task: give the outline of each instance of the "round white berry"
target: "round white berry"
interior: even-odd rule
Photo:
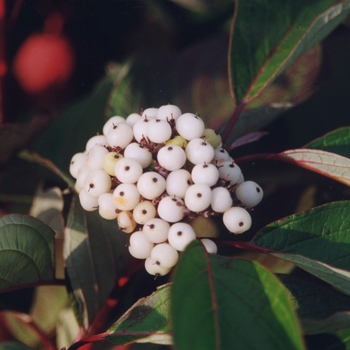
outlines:
[[[166,196],[159,201],[158,206],[158,214],[160,218],[166,221],[171,223],[176,222],[182,220],[184,216],[185,206],[183,201],[179,198],[172,197],[170,196]]]
[[[137,113],[131,113],[125,120],[126,123],[132,127],[133,127],[133,126],[137,121],[141,119],[141,115]]]
[[[155,143],[163,143],[169,140],[171,136],[172,132],[171,126],[170,125],[166,120],[156,119],[151,119],[148,125],[148,130],[147,135],[150,141],[154,142]]]
[[[156,264],[160,265],[161,267],[168,268],[175,266],[178,260],[178,254],[177,250],[167,243],[161,243],[153,247],[152,251],[150,256],[152,260],[156,262]]]
[[[189,187],[186,192],[184,200],[185,202],[186,207],[190,210],[194,212],[200,212],[206,209],[210,206],[212,196],[210,187],[207,185],[198,184],[194,184]]]
[[[161,243],[166,241],[168,236],[168,232],[170,227],[170,224],[166,221],[163,220],[159,218],[154,218],[149,220],[145,223],[143,227],[143,231],[148,240],[154,243]]]
[[[148,118],[146,119],[155,119],[158,111],[158,108],[157,108],[152,107],[148,108],[144,110],[143,110],[142,114],[142,118],[144,119]]]
[[[148,127],[150,120],[151,119],[143,119],[143,118],[139,120],[133,125],[133,134],[136,141],[140,143],[142,139],[147,139],[148,135]]]
[[[115,189],[113,193],[113,197],[114,203],[117,209],[124,211],[126,211],[133,210],[140,201],[140,195],[138,191],[136,186],[133,184],[119,184]]]
[[[173,145],[175,146],[167,146],[163,147],[158,151],[157,158],[158,163],[164,168],[169,171],[172,171],[177,170],[183,167],[186,162],[186,153],[181,147]]]
[[[171,269],[172,268],[166,268],[162,267],[159,265],[149,257],[145,259],[145,269],[149,274],[158,276],[163,276],[169,273]]]
[[[118,214],[117,214],[115,205],[114,204],[113,197],[112,193],[104,193],[98,197],[98,207],[100,216],[105,219],[110,220],[116,219]]]
[[[143,197],[150,200],[157,198],[165,191],[165,179],[161,175],[156,172],[144,172],[140,177],[137,183],[137,188],[142,197]]]
[[[84,210],[89,211],[94,211],[98,209],[98,199],[99,198],[90,196],[85,190],[81,190],[79,193],[79,200],[81,205]]]
[[[203,120],[198,116],[192,113],[185,113],[178,117],[176,121],[176,129],[179,135],[183,137],[187,140],[192,140],[192,139],[201,137],[203,134],[205,127]]]
[[[131,212],[129,211],[122,211],[117,214],[117,220],[119,229],[126,233],[132,233],[134,230],[136,226],[136,224],[135,220],[134,220]]]
[[[85,149],[88,152],[93,146],[98,145],[107,145],[107,140],[105,136],[103,135],[96,135],[92,137],[87,141]]]
[[[222,213],[229,209],[232,205],[232,200],[230,192],[225,188],[223,187],[217,187],[212,190],[212,195],[211,202],[210,204],[213,211],[220,213]]]
[[[132,233],[130,237],[129,246],[129,251],[132,256],[138,259],[145,259],[150,256],[152,250],[154,246],[154,244],[148,240],[145,236],[142,231],[137,231],[133,233]]]
[[[254,207],[258,204],[259,204],[263,197],[263,191],[261,187],[256,183],[253,181],[244,181],[237,186],[235,190],[235,194],[236,196],[241,202],[245,207],[250,208]]]
[[[132,141],[134,134],[133,136],[133,131],[132,127],[124,122],[112,126],[108,132],[107,137],[106,135],[108,144],[112,147],[119,147],[123,149]]]
[[[133,217],[136,222],[141,225],[144,225],[148,220],[153,219],[156,215],[156,209],[154,205],[149,201],[142,201],[134,208],[133,213]]]
[[[205,238],[203,239],[201,239],[201,241],[204,246],[206,250],[209,254],[216,254],[217,252],[217,245],[212,240]]]
[[[106,137],[111,128],[112,128],[116,125],[120,123],[124,123],[125,121],[125,119],[123,117],[119,116],[114,116],[110,118],[109,118],[105,124],[104,123],[103,129],[103,133]]]
[[[181,222],[179,222],[172,225],[169,230],[168,237],[168,241],[171,246],[175,249],[179,251],[183,251],[190,242],[196,239],[196,235],[194,230],[193,229],[189,224]]]
[[[200,138],[195,138],[190,141],[185,149],[188,160],[193,164],[210,163],[212,160],[214,156],[214,149],[210,144],[210,143]]]
[[[240,182],[239,181],[242,173],[240,167],[232,161],[224,161],[219,167],[219,174],[220,178],[226,180],[224,181],[228,181],[230,185],[235,185]]]
[[[99,145],[94,145],[89,151],[87,155],[86,161],[86,165],[91,169],[93,170],[98,169],[102,169],[103,157],[108,153],[109,153],[107,149],[103,146]]]
[[[194,166],[191,172],[192,179],[195,184],[204,184],[209,186],[210,187],[216,184],[219,178],[219,172],[216,166],[212,164],[209,164],[205,163],[203,164],[198,164]]]
[[[226,228],[231,232],[235,234],[240,234],[246,231],[251,227],[252,221],[251,217],[248,211],[243,208],[235,206],[234,206],[224,212],[223,217],[223,222]]]
[[[91,171],[91,170],[87,165],[83,165],[78,171],[76,180],[75,187],[78,191],[78,192],[84,188],[85,181],[87,176]]]
[[[102,169],[112,176],[115,176],[115,166],[120,159],[124,158],[122,154],[115,152],[109,152],[103,156],[102,165]]]
[[[90,196],[95,197],[99,197],[100,195],[109,191],[111,187],[111,179],[109,175],[103,170],[101,169],[96,169],[98,170],[93,170],[89,172],[85,180],[84,187],[84,189]]]
[[[76,179],[77,178],[79,169],[84,165],[85,165],[87,157],[86,153],[78,152],[79,153],[74,154],[71,160],[69,168],[69,171],[72,177]]]
[[[125,183],[136,183],[142,174],[143,173],[143,169],[139,162],[133,159],[127,158],[122,158],[116,163],[115,168],[115,175],[120,182]]]
[[[213,161],[212,159],[213,164],[217,165],[221,165],[223,162],[228,161],[232,161],[232,159],[229,154],[225,149],[221,148],[216,148],[214,152],[214,156]]]
[[[124,153],[124,157],[134,159],[140,163],[142,167],[142,168],[146,168],[151,164],[152,160],[152,154],[148,149],[141,145],[135,142],[131,143],[125,148]]]
[[[166,191],[169,196],[173,196],[177,198],[184,198],[187,190],[190,185],[192,185],[191,175],[187,170],[183,169],[180,169],[170,172],[166,179]]]
[[[158,108],[158,110],[156,116],[157,119],[160,119],[169,121],[173,119],[174,120],[178,119],[178,117],[182,114],[180,108],[175,105],[167,104],[169,105],[164,105]]]

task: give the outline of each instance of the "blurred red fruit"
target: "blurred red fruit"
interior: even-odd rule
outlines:
[[[67,39],[63,35],[49,33],[31,35],[22,45],[16,55],[14,62],[14,71],[19,83],[24,90],[29,93],[39,93],[49,87],[56,85],[60,85],[67,81],[71,74],[74,64],[74,58],[73,51]]]

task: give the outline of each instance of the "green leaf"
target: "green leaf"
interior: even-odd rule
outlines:
[[[15,214],[11,214],[0,219],[0,291],[5,291],[9,289],[27,286],[29,284],[35,284],[48,283],[53,281],[55,277],[54,240],[54,231],[39,220],[33,217]]]
[[[198,241],[191,243],[183,253],[175,271],[173,284],[171,288],[171,297],[170,312],[173,328],[173,334],[175,347],[181,349],[234,349],[304,349],[303,343],[297,320],[285,289],[275,276],[258,264],[248,260],[209,255]]]
[[[303,149],[288,150],[271,157],[288,162],[292,163],[325,176],[349,186],[350,186],[350,159],[337,154],[321,150],[301,148]]]
[[[302,323],[303,329],[305,334],[314,334],[334,331],[350,327],[350,297],[339,292],[330,286],[317,280],[289,275],[279,275],[280,279],[291,293],[293,302],[296,306],[297,311]]]
[[[240,1],[236,0],[236,9],[231,30],[231,38],[229,52],[229,59],[230,81],[232,93],[237,103],[243,102],[247,103],[259,95],[264,88],[268,85],[288,66],[301,54],[309,49],[324,38],[349,15],[350,7],[350,1],[324,0],[312,0],[308,1],[300,0],[289,1],[269,0],[260,0]]]
[[[107,332],[106,339],[116,344],[120,345],[136,341],[142,338],[142,342],[151,342],[161,344],[171,344],[172,341],[170,333],[169,310],[169,285],[164,285],[156,289],[158,290],[149,296],[141,299],[136,302],[118,321],[113,324]]]
[[[338,154],[342,156],[350,158],[350,127],[343,127],[336,130],[332,131],[321,137],[312,141],[304,146],[304,148],[309,148],[318,149]]]
[[[253,238],[252,242],[260,246],[271,249],[271,254],[277,257],[285,259],[292,262],[303,269],[329,283],[344,293],[350,294],[350,201],[340,201],[323,205],[302,213],[289,216],[266,226]]]
[[[125,248],[127,241],[127,235],[118,229],[116,220],[109,221],[104,219],[96,212],[85,212],[80,205],[78,198],[74,196],[71,206],[65,233],[64,252],[66,263],[67,272],[69,277],[73,295],[72,296],[78,321],[85,329],[89,326],[96,316],[99,311],[106,301],[118,278],[121,270],[128,259],[127,249]]]

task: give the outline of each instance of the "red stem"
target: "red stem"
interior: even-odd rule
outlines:
[[[222,142],[224,146],[232,130],[240,116],[247,104],[247,102],[243,101],[241,103],[237,105],[225,129],[221,135],[222,139]]]

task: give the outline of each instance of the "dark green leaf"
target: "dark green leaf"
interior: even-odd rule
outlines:
[[[163,344],[171,344],[170,325],[168,312],[169,304],[169,285],[165,285],[158,288],[158,290],[149,296],[138,300],[107,332],[106,339],[116,344],[124,344],[142,339],[142,341]]]
[[[328,332],[350,327],[350,297],[339,292],[330,286],[318,280],[304,278],[291,275],[280,275],[279,277],[291,293],[295,305],[303,327],[304,333],[309,334]]]
[[[271,254],[278,257],[291,261],[298,266],[331,284],[346,294],[350,294],[350,201],[340,201],[323,205],[302,213],[293,215],[277,221],[265,227],[253,238],[252,242],[258,245],[272,250]]]
[[[231,89],[237,103],[250,101],[260,94],[262,90],[301,54],[309,49],[324,38],[338,25],[349,15],[350,6],[349,1],[324,0],[312,0],[308,1],[300,0],[291,1],[267,0],[259,1],[255,0],[237,1],[235,15],[232,27],[229,61]]]
[[[341,155],[350,158],[350,127],[344,127],[339,129],[338,129],[331,132],[309,143],[304,146],[306,148],[310,148],[323,150]]]
[[[0,219],[0,290],[5,291],[12,288],[24,286],[30,284],[43,283],[53,281],[55,277],[54,238],[55,232],[39,220],[32,217],[15,214],[11,214]]]
[[[103,219],[97,212],[84,212],[76,195],[73,199],[69,215],[65,234],[64,253],[68,275],[70,280],[78,320],[81,325],[86,328],[91,324],[100,309],[106,301],[118,278],[123,265],[127,262],[128,254],[126,247],[127,239],[127,235],[118,229],[117,222]]]
[[[298,323],[285,289],[275,276],[259,265],[249,260],[222,257],[208,254],[199,242],[193,242],[184,251],[176,269],[171,294],[170,312],[173,328],[174,346],[180,349],[273,349],[305,349],[299,329]]]

